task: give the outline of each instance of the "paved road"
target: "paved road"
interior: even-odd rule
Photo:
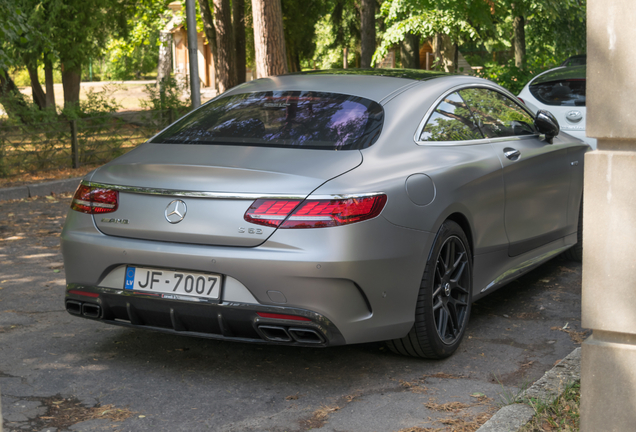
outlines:
[[[393,355],[381,343],[323,349],[257,346],[188,338],[110,326],[71,316],[63,308],[64,272],[58,238],[70,199],[49,197],[0,202],[3,217],[0,221],[0,385],[5,432],[10,431],[270,431],[398,431],[416,427],[455,430],[482,422],[505,400],[543,375],[555,362],[570,353],[580,338],[580,299],[581,265],[558,258],[475,304],[466,339],[453,357],[443,361],[420,360]]]

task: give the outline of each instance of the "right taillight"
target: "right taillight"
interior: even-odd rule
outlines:
[[[118,207],[118,192],[114,190],[92,186],[82,183],[76,191],[71,204],[71,209],[80,212],[90,214],[97,214],[110,213],[116,211]]]
[[[260,199],[255,201],[245,214],[244,219],[249,222],[269,226],[284,228],[315,228],[339,226],[371,219],[379,215],[388,200],[385,194],[378,195],[328,200],[315,200],[309,199],[302,202],[289,200],[274,200]]]

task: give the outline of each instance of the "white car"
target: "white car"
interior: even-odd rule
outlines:
[[[523,88],[518,97],[535,113],[539,110],[548,110],[557,118],[561,130],[586,142],[595,150],[596,146],[596,139],[587,137],[585,133],[586,127],[586,65],[579,66],[557,67],[536,76]]]

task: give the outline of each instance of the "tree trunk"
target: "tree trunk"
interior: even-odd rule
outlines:
[[[0,102],[9,117],[17,119],[23,123],[28,123],[28,118],[24,117],[22,113],[28,108],[28,105],[24,99],[24,97],[8,74],[8,70],[4,69],[0,69]]]
[[[360,12],[361,16],[361,68],[367,68],[371,67],[372,58],[375,51],[375,0],[362,0]]]
[[[198,0],[200,8],[201,16],[204,26],[204,30],[209,48],[210,48],[214,65],[214,75],[215,87],[218,91],[218,62],[217,43],[216,30],[209,5],[208,0]]]
[[[513,21],[514,37],[514,44],[515,66],[521,69],[524,69],[526,65],[526,54],[525,31],[525,18],[522,16],[515,16]]]
[[[81,75],[81,67],[78,65],[71,68],[63,67],[62,74],[62,80],[64,95],[64,109],[77,109],[79,106]]]
[[[33,100],[36,105],[41,109],[44,109],[46,105],[46,96],[39,82],[39,79],[37,71],[37,63],[33,65],[27,65],[27,69],[29,74],[31,83]]]
[[[55,98],[54,86],[53,73],[53,66],[51,61],[45,56],[44,64],[45,76],[46,98],[45,108],[50,109],[56,109]]]
[[[343,50],[343,68],[346,69],[348,68],[348,48],[346,45]]]
[[[161,31],[159,39],[160,43],[159,50],[159,55],[157,73],[157,78],[156,83],[159,88],[164,79],[170,76],[171,66],[172,68],[171,43],[171,33],[167,31]]]
[[[245,21],[245,0],[233,0],[232,5],[233,23],[235,47],[236,54],[235,59],[236,65],[237,85],[246,81],[246,44]]]
[[[433,51],[435,55],[436,69],[439,68],[446,72],[452,73],[456,73],[455,50],[456,45],[452,43],[451,39],[448,35],[437,33],[433,39]]]
[[[218,68],[217,70],[219,81],[219,92],[222,93],[237,85],[235,62],[235,55],[234,36],[232,30],[230,0],[214,0],[214,7],[216,23],[217,37]]]
[[[460,73],[459,68],[459,52],[458,45],[456,42],[453,46],[453,63],[454,73]]]
[[[420,69],[419,46],[419,35],[407,34],[404,40],[401,45],[401,64],[402,68]]]
[[[283,28],[281,3],[280,0],[252,0],[252,8],[254,29],[255,49],[255,56],[257,73],[259,77],[264,77],[283,74],[287,73],[286,51]]]

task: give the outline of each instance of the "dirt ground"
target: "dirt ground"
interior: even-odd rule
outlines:
[[[578,346],[589,332],[581,327],[580,312],[581,265],[558,257],[527,274],[502,289],[474,303],[467,335],[456,354],[446,360],[432,361],[394,355],[380,343],[375,343],[318,349],[281,346],[267,346],[192,338],[104,324],[70,315],[64,308],[65,270],[58,238],[70,205],[70,194],[0,202],[6,218],[0,221],[0,381],[5,432],[34,431],[134,432],[206,430],[224,432],[289,432],[359,430],[405,432],[473,432],[500,408]]]
[[[155,80],[145,80],[143,81],[114,81],[92,82],[81,82],[80,100],[86,100],[86,95],[90,92],[103,92],[105,89],[121,106],[120,111],[138,110],[143,109],[141,101],[149,98],[145,90],[147,85],[155,85]],[[62,84],[54,84],[55,101],[57,106],[64,106],[63,89]],[[202,103],[210,99],[214,95],[209,89],[202,89],[202,93],[201,97]],[[24,94],[31,97],[31,87],[23,87],[19,89]]]
[[[152,79],[145,81],[117,81],[95,82],[85,82],[81,83],[80,100],[85,100],[87,93],[91,92],[102,92],[105,88],[108,92],[112,92],[112,97],[122,106],[122,110],[137,110],[142,109],[140,100],[149,98],[144,90],[147,85],[156,83]],[[55,101],[57,106],[64,106],[63,88],[62,84],[54,84]],[[24,94],[31,97],[31,87],[23,87],[19,90]]]

